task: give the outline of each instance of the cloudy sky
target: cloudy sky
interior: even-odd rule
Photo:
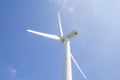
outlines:
[[[59,35],[59,31],[57,14],[59,10],[61,14],[61,18],[64,34],[67,34],[73,30],[77,30],[80,34],[71,40],[71,52],[86,75],[88,80],[120,80],[120,23],[120,0],[18,0],[20,1],[14,0],[0,0],[0,37],[1,35],[0,42],[0,80],[62,80],[63,66],[63,60],[64,50],[63,45],[59,42],[46,38],[29,33],[25,30],[31,29],[47,33]],[[73,80],[85,80],[79,72],[74,63],[72,61]]]

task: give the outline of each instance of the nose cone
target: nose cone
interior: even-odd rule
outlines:
[[[61,40],[61,43],[64,43],[65,39],[63,37]]]

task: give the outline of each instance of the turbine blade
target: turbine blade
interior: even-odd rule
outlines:
[[[49,34],[44,33],[32,30],[28,29],[27,31],[32,33],[35,34],[46,37],[52,39],[57,40],[61,40],[61,38],[55,35]]]
[[[72,55],[71,53],[71,57],[73,61],[82,75],[86,80],[87,78],[78,64],[75,59]]]
[[[59,26],[60,36],[63,37],[63,32],[61,22],[60,16],[60,12],[58,12],[58,16]]]

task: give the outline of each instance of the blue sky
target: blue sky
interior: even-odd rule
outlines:
[[[13,0],[0,0],[0,37],[1,35],[0,44],[0,80],[62,80],[63,57],[64,53],[63,45],[59,42],[55,41],[29,33],[25,30],[31,29],[43,32],[59,35],[59,30],[57,16],[58,11],[61,11],[61,16],[62,24],[64,33],[67,34],[73,30],[77,30],[79,33],[79,35],[71,40],[71,49],[73,56],[74,56],[89,80],[119,80],[120,70],[120,14],[120,1],[118,0],[73,0],[75,1],[69,0],[19,0],[21,1]],[[84,79],[79,72],[74,64],[72,62],[73,66],[73,80],[84,80]]]

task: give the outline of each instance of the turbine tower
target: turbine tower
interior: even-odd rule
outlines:
[[[72,80],[72,69],[71,60],[73,60],[73,61],[82,75],[86,80],[87,78],[81,69],[73,56],[72,56],[70,48],[70,39],[77,35],[79,33],[75,31],[74,31],[69,34],[65,36],[63,33],[62,28],[60,16],[60,15],[59,11],[58,14],[59,28],[60,36],[49,34],[45,33],[32,30],[28,29],[27,31],[32,33],[35,34],[49,38],[55,40],[60,41],[63,45],[64,43],[65,53],[64,65],[64,69],[63,72],[64,70],[63,75],[63,80]]]

